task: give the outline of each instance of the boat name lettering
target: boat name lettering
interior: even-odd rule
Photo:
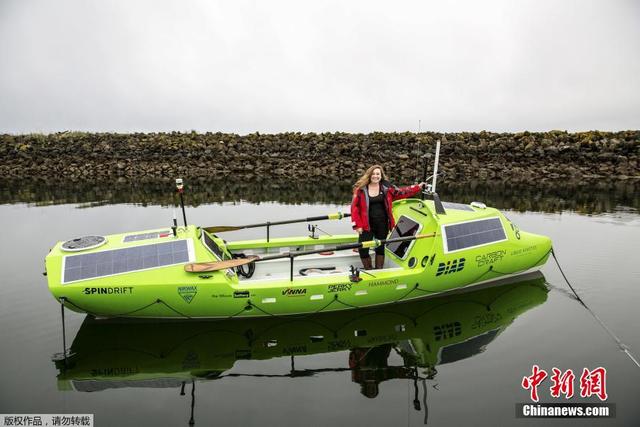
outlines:
[[[287,347],[283,348],[283,354],[287,355],[305,353],[307,352],[307,348],[306,345],[297,345],[299,346],[295,346]]]
[[[456,321],[456,322],[447,323],[439,326],[434,326],[435,341],[439,341],[444,340],[457,336],[461,335],[461,323]]]
[[[98,287],[86,288],[82,291],[85,295],[102,294],[132,294],[133,287],[128,287],[122,286],[124,287]]]
[[[485,254],[476,256],[477,265],[478,267],[486,265],[489,265],[501,260],[506,254],[506,250],[500,250],[492,252]]]
[[[510,255],[515,256],[524,255],[529,252],[533,251],[537,249],[537,245],[533,245],[526,248],[520,249],[519,249],[512,251]]]
[[[442,262],[438,264],[438,268],[435,276],[439,276],[445,274],[450,274],[458,272],[464,269],[466,258],[461,258],[459,259],[455,259],[451,261],[447,261],[446,264]]]
[[[180,286],[182,287],[178,287],[178,292],[185,302],[189,304],[191,303],[197,293],[197,286]]]
[[[287,288],[282,291],[282,295],[285,296],[301,296],[306,294],[307,290],[306,288]]]
[[[136,367],[113,367],[111,368],[97,368],[91,369],[90,373],[92,377],[111,377],[138,374],[140,370]]]
[[[369,283],[368,287],[376,287],[381,286],[394,285],[398,283],[400,279],[389,279],[385,280],[382,280],[376,281]]]
[[[343,284],[336,284],[328,285],[328,292],[331,293],[335,293],[340,292],[347,291],[351,290],[353,284],[349,283],[345,283]]]

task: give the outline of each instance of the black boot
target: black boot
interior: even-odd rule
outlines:
[[[375,262],[375,268],[378,269],[382,269],[384,266],[385,256],[383,255],[376,255]]]
[[[361,258],[362,263],[365,270],[371,270],[372,268],[372,261],[370,256],[365,257],[367,258]]]

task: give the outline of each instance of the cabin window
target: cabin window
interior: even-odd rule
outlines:
[[[444,244],[446,253],[453,252],[464,249],[472,248],[506,240],[507,240],[505,232],[499,217],[477,220],[447,225],[443,226]]]
[[[421,228],[420,224],[407,216],[401,215],[388,239],[393,239],[401,237],[415,236]],[[404,259],[414,241],[414,240],[391,243],[386,245],[387,249],[400,259]]]
[[[63,260],[63,284],[78,281],[150,269],[189,262],[194,258],[192,240],[175,240],[163,243],[143,245],[113,250],[108,250],[86,254],[65,256]]]
[[[210,237],[208,233],[204,232],[203,231],[202,235],[204,245],[220,260],[224,260],[225,258],[225,254],[222,249],[218,246],[214,239]]]

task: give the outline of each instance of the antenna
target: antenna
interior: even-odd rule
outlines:
[[[436,191],[436,181],[438,172],[439,154],[440,150],[441,142],[440,140],[437,140],[435,157],[434,168],[432,183],[432,189],[431,191],[435,193]]]

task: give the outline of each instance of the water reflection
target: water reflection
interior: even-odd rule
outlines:
[[[351,377],[355,392],[373,399],[384,393],[383,382],[393,379],[405,379],[413,383],[413,407],[427,416],[427,381],[436,378],[438,365],[462,361],[480,353],[519,316],[546,301],[548,292],[543,275],[538,272],[515,279],[504,280],[488,287],[379,308],[312,315],[304,317],[281,317],[216,321],[178,321],[157,323],[148,321],[116,320],[96,320],[87,316],[76,336],[67,359],[55,359],[59,389],[92,392],[131,387],[180,388],[183,395],[185,385],[190,384],[193,392],[196,382],[243,377],[289,377],[318,376],[328,372],[343,372]],[[290,369],[288,373],[251,374],[231,371],[239,360],[259,361],[282,357],[290,358]],[[310,369],[296,369],[296,357],[345,351],[344,365],[340,367],[320,366]]]
[[[616,211],[622,207],[636,211],[640,209],[640,180],[583,182],[537,182],[533,185],[514,185],[501,181],[468,182],[461,184],[445,180],[438,185],[444,200],[468,203],[475,200],[482,201],[488,205],[501,209],[550,212],[569,211],[590,214]],[[40,205],[70,203],[77,204],[82,208],[111,204],[123,203],[172,205],[176,203],[173,180],[153,181],[75,182],[35,181],[16,183],[2,182],[0,194],[0,203],[32,203]],[[294,204],[304,203],[349,204],[351,197],[351,182],[295,182],[266,179],[261,181],[228,180],[220,181],[204,180],[187,182],[186,204],[194,205],[245,200],[254,203],[269,202],[273,201]]]

